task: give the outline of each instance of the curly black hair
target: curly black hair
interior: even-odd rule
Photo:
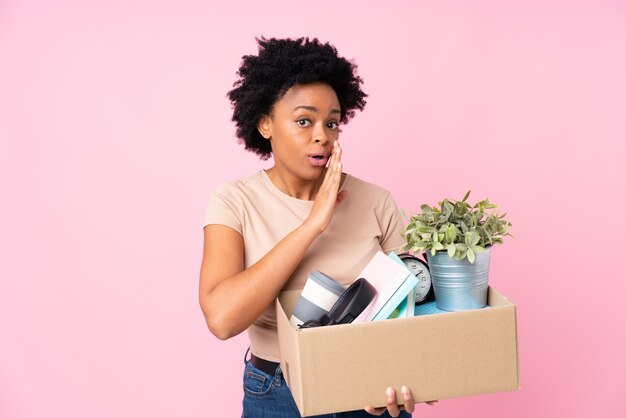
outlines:
[[[268,159],[272,151],[270,141],[263,138],[257,129],[257,124],[262,116],[271,116],[274,104],[295,84],[302,84],[320,81],[329,84],[334,90],[338,98],[341,110],[341,123],[347,123],[355,114],[355,109],[364,110],[366,95],[359,86],[363,81],[356,73],[357,65],[339,56],[336,48],[327,42],[323,44],[316,38],[311,40],[307,37],[295,39],[262,38],[255,38],[259,45],[259,55],[245,55],[237,73],[239,78],[233,85],[234,89],[228,92],[227,96],[231,102],[233,109],[232,119],[237,125],[237,136],[245,145],[245,149],[259,155],[261,159]]]

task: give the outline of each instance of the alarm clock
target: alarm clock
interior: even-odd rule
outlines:
[[[401,254],[399,257],[410,271],[419,279],[419,282],[414,289],[415,301],[415,305],[431,301],[435,299],[431,275],[428,266],[426,262],[410,254]]]

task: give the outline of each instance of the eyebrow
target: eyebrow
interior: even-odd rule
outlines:
[[[296,106],[293,110],[294,111],[301,108],[311,111],[316,112],[318,112],[318,110],[316,107],[303,105],[298,105],[300,106]],[[332,114],[334,113],[341,114],[340,110],[338,109],[333,109],[329,112]]]

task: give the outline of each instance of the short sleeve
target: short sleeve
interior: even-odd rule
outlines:
[[[379,223],[382,233],[380,243],[383,252],[387,254],[392,251],[396,253],[401,253],[405,244],[405,241],[401,234],[404,227],[400,210],[397,206],[395,201],[389,192],[383,204],[381,213],[379,219]]]
[[[204,222],[204,226],[211,224],[218,224],[228,226],[243,235],[243,231],[242,206],[233,192],[228,189],[226,185],[221,187],[216,191],[212,195],[205,213]]]

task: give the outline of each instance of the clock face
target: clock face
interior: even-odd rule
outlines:
[[[415,288],[415,303],[420,303],[426,299],[432,287],[432,282],[430,273],[425,263],[414,257],[410,256],[403,259],[404,263],[415,276],[419,279],[419,283]]]

